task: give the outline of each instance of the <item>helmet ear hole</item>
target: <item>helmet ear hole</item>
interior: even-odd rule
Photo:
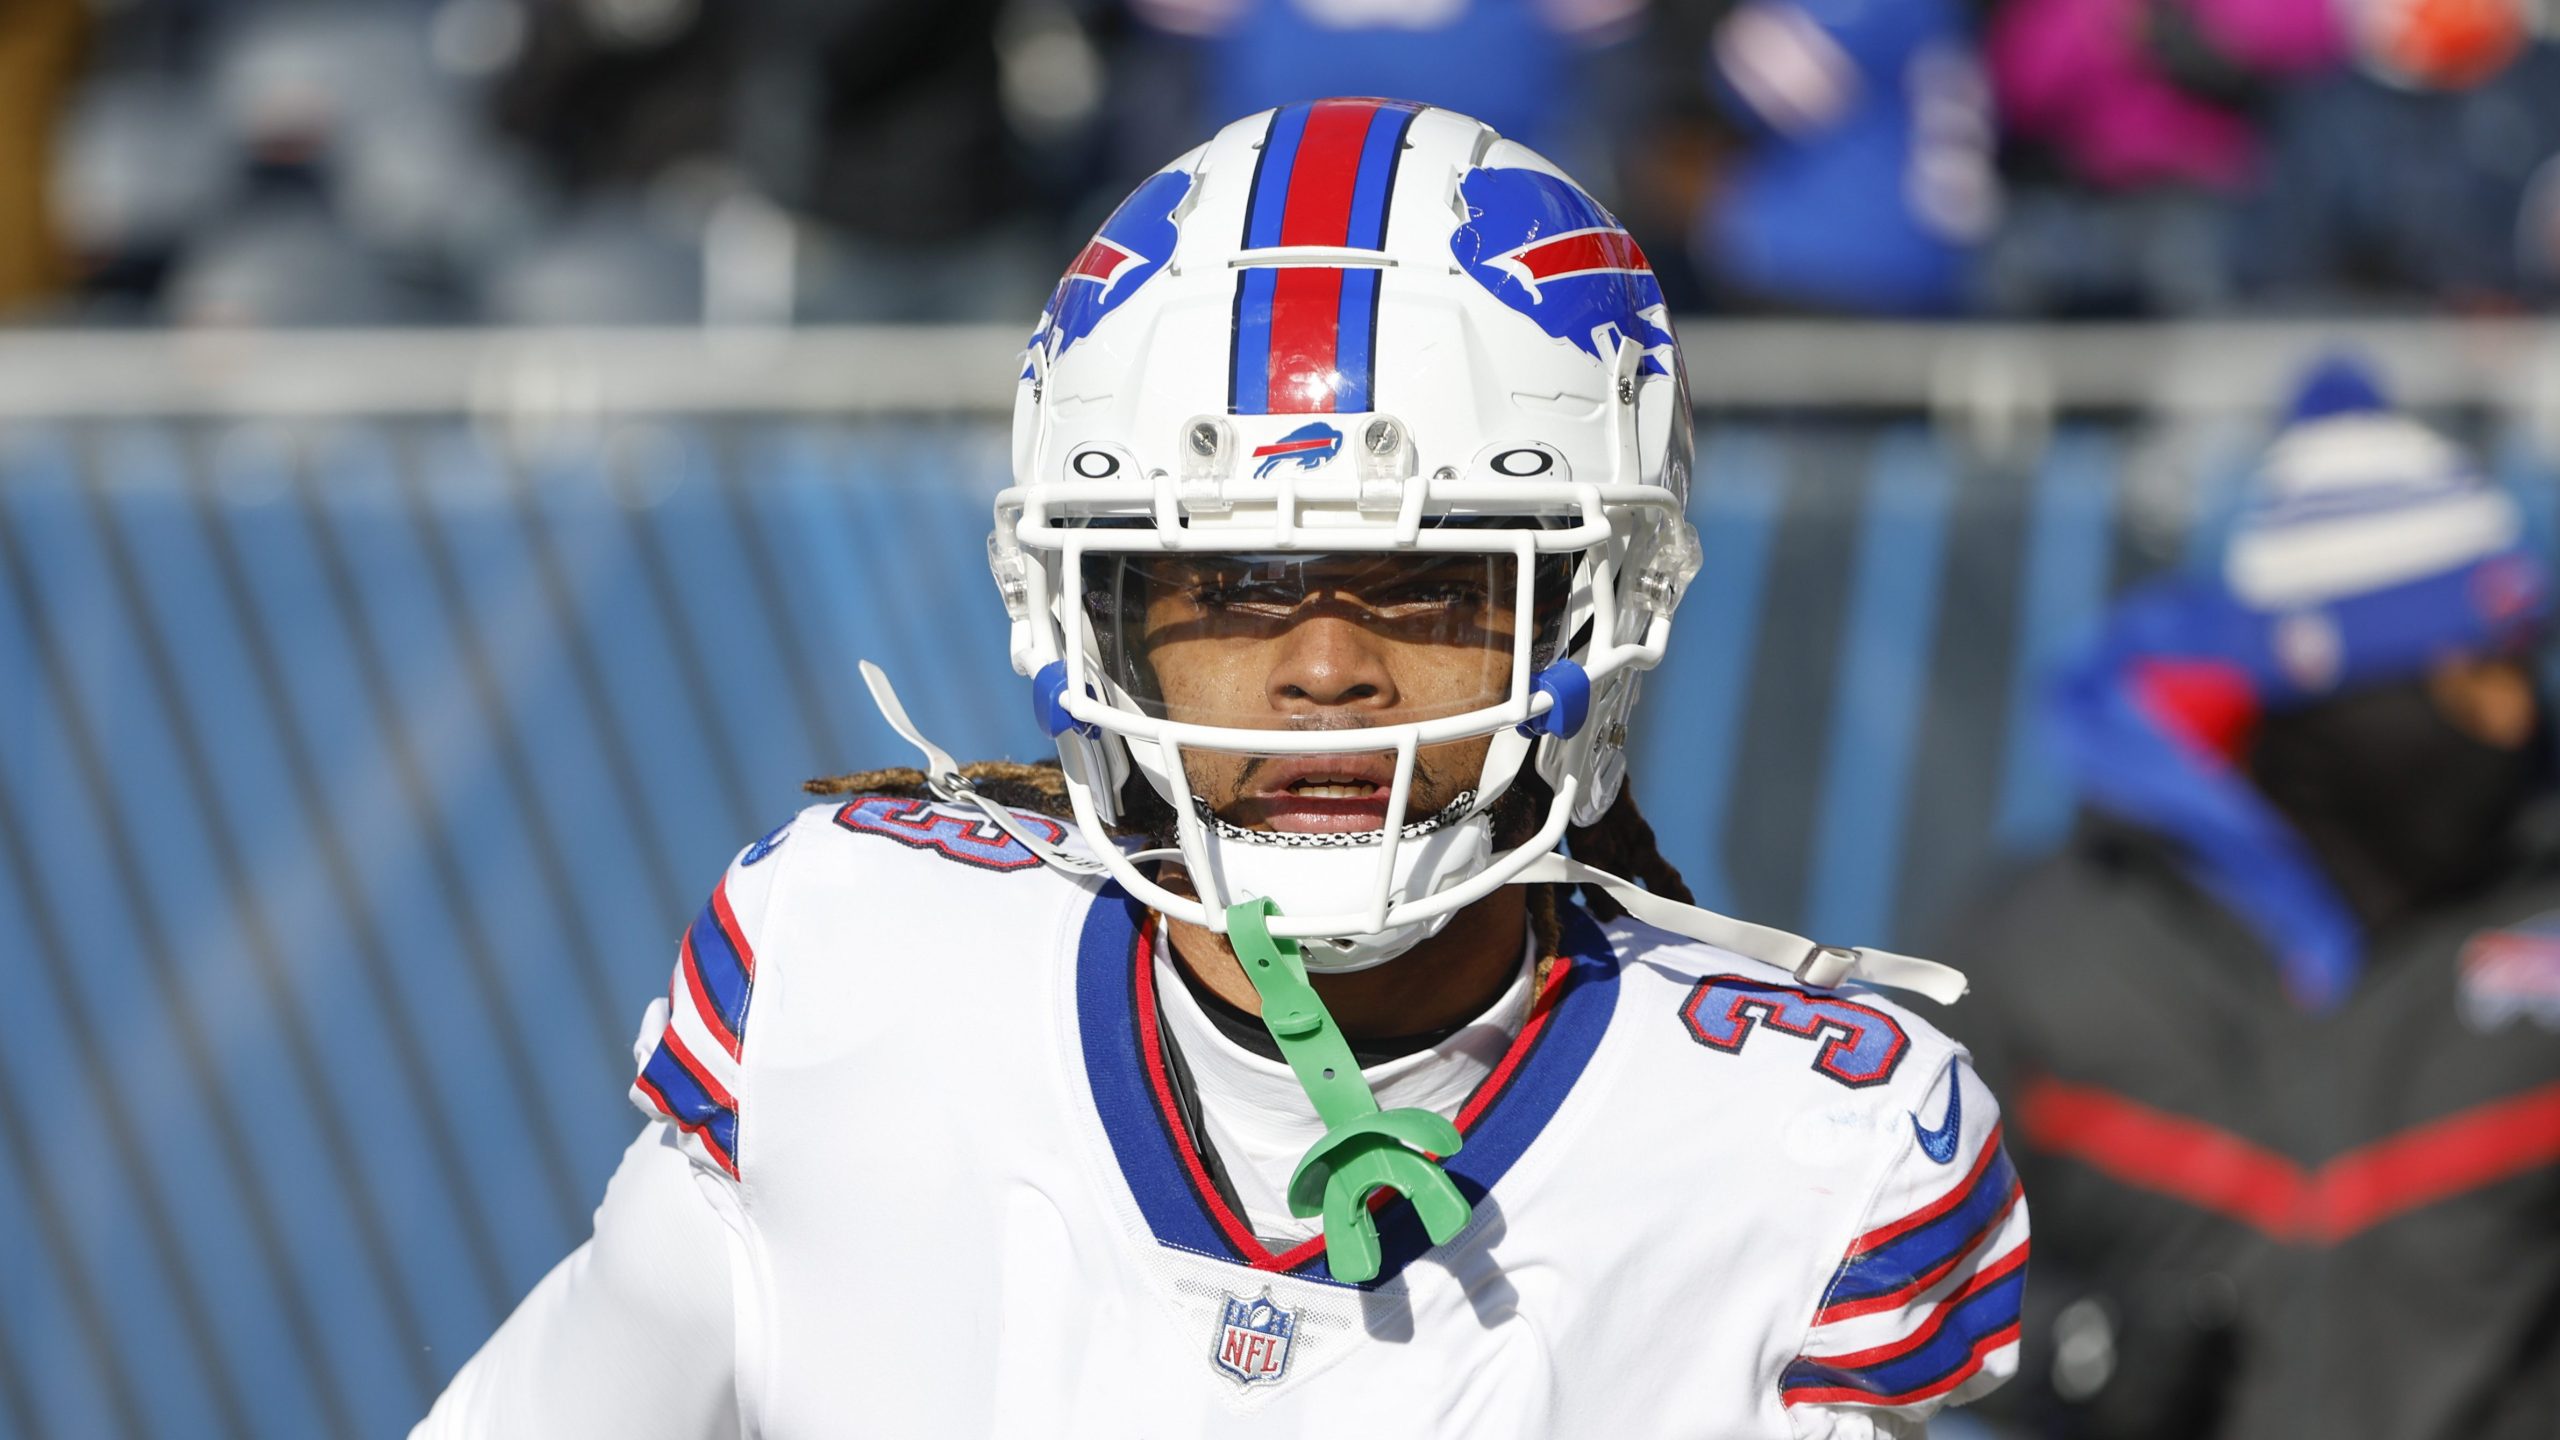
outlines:
[[[1151,843],[1172,844],[1177,823],[1171,806],[1153,783],[1130,762],[1125,744],[1111,747],[1112,771],[1116,784],[1108,802],[1112,813],[1107,818],[1126,832],[1148,837]]]
[[[1579,828],[1595,824],[1616,801],[1626,776],[1625,742],[1629,720],[1640,688],[1640,672],[1622,671],[1604,680],[1594,692],[1587,721],[1570,737],[1549,736],[1540,741],[1532,764],[1539,779],[1553,791],[1566,774],[1583,776],[1569,823]]]

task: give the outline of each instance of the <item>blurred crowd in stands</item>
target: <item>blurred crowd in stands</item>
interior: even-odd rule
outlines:
[[[49,324],[800,323],[966,319],[1029,323],[1060,262],[1134,180],[1242,112],[1324,93],[1398,94],[1475,113],[1605,187],[1684,313],[2078,316],[2526,310],[2560,293],[2560,44],[2544,36],[2547,0],[582,0],[578,0],[0,0],[0,315]]]

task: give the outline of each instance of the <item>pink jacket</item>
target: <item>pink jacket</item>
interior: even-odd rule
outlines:
[[[2256,136],[2244,115],[2174,85],[2146,44],[2146,10],[2152,6],[2183,6],[2198,34],[2240,70],[2270,76],[2304,74],[2333,66],[2346,56],[2349,40],[2334,0],[2009,0],[1990,24],[1985,45],[2003,123],[2012,135],[2050,145],[2084,180],[2112,190],[2166,183],[2234,190],[2249,180],[2256,160]]]

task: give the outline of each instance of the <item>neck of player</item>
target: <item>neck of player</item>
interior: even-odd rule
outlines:
[[[1518,973],[1527,922],[1526,890],[1519,886],[1505,886],[1453,915],[1445,928],[1390,962],[1350,973],[1310,975],[1311,982],[1344,1034],[1355,1039],[1379,1039],[1420,1034],[1465,1023],[1492,1006]],[[1226,938],[1201,926],[1168,919],[1175,960],[1200,985],[1238,1009],[1259,1015],[1261,1003]],[[1168,876],[1170,888],[1188,890]]]

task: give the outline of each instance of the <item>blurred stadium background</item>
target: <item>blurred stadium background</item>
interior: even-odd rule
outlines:
[[[406,3],[0,0],[0,810],[0,1077],[0,1437],[397,1436],[532,1281],[576,1242],[634,1118],[621,1099],[631,1027],[668,972],[673,936],[732,851],[791,812],[803,777],[906,759],[855,683],[855,656],[886,664],[927,729],[964,756],[1041,754],[979,560],[1018,348],[1054,272],[1129,183],[1236,112],[1309,94],[1394,91],[1471,110],[1539,143],[1620,207],[1665,276],[1694,370],[1706,563],[1638,738],[1637,787],[1669,853],[1712,905],[1833,937],[1921,946],[1989,876],[2061,836],[2072,812],[2031,724],[2041,669],[2132,578],[2207,558],[2289,377],[2330,346],[2363,350],[2421,412],[2472,439],[2549,535],[2560,496],[2560,331],[2533,317],[2560,281],[2560,60],[2537,10],[2499,0],[2033,0],[1648,4],[1641,0],[410,0]]]

